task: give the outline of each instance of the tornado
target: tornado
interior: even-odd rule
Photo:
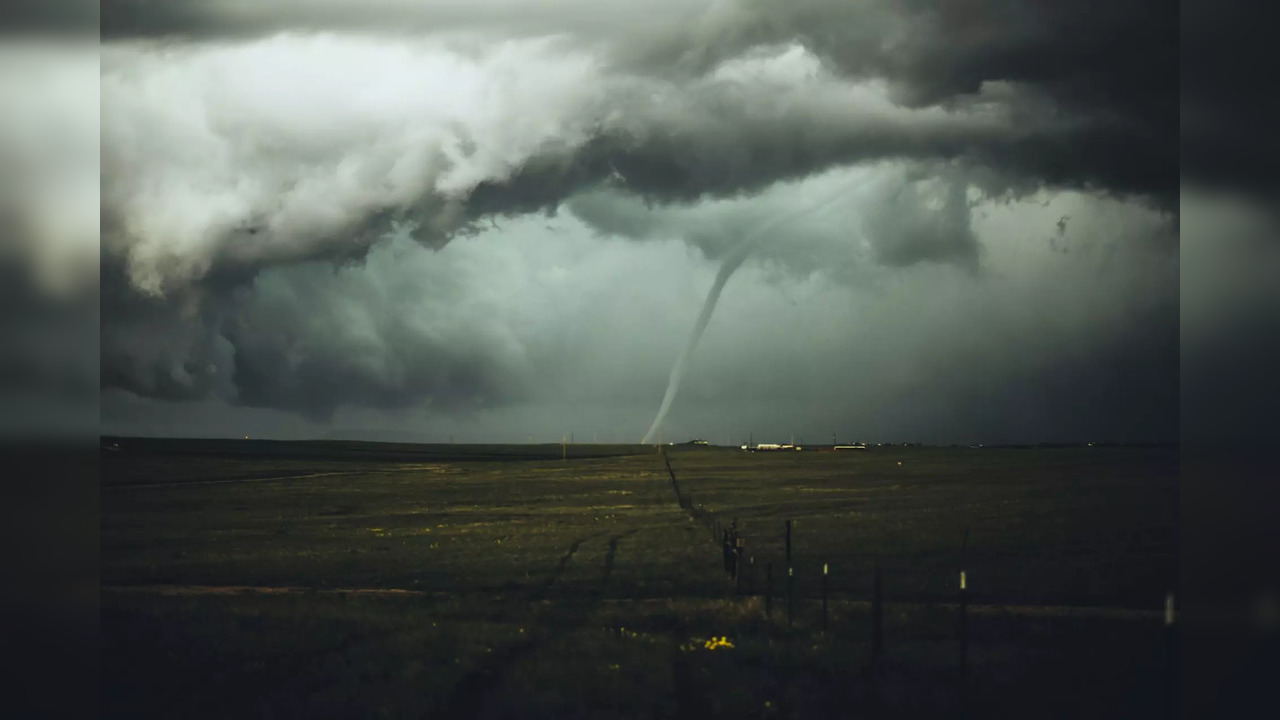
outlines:
[[[728,280],[746,258],[746,252],[729,258],[723,263],[707,296],[689,339],[682,352],[678,357],[672,369],[664,396],[654,421],[642,440],[642,444],[649,444],[659,429],[674,400],[683,377],[686,366],[707,326],[724,287]]]
[[[783,223],[814,212],[840,199],[853,184],[840,187],[836,193],[810,206],[804,206],[798,210],[778,216],[762,224],[746,236],[743,240],[724,260],[708,293],[688,341],[672,368],[666,390],[654,421],[640,443],[648,444],[653,441],[676,397],[687,366],[709,322],[725,286],[730,278],[772,229]]]

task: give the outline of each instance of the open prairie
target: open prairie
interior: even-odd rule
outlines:
[[[1177,449],[1129,447],[1038,449],[874,448],[865,451],[748,453],[724,448],[581,445],[493,446],[116,439],[102,458],[102,615],[105,709],[107,716],[310,717],[932,717],[967,712],[976,717],[1146,717],[1166,711],[1172,643],[1163,608],[1176,580]],[[726,572],[721,538],[735,524],[744,549],[737,577]],[[786,521],[791,521],[791,559],[786,558]],[[967,577],[962,612],[959,574]]]

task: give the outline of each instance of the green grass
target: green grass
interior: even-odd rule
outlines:
[[[542,448],[442,446],[266,444],[248,453],[231,441],[128,441],[104,463],[101,523],[105,705],[112,716],[365,716],[798,717],[850,712],[890,717],[951,713],[957,702],[954,598],[962,540],[969,533],[964,561],[975,603],[1159,608],[1174,579],[1173,515],[1177,476],[1177,451],[1128,448],[1025,450],[899,448],[852,453],[746,453],[712,448],[672,449],[669,457],[682,489],[726,524],[735,517],[756,562],[755,590],[763,590],[765,565],[773,563],[776,594],[784,589],[783,520],[792,518],[797,600],[795,627],[788,629],[781,597],[767,622],[759,598],[735,596],[710,531],[679,509],[661,456],[637,447],[571,446],[568,462]],[[1155,703],[1163,642],[1160,621],[1015,614],[985,609],[972,615],[970,707],[993,716],[1124,716]],[[375,597],[321,593],[166,596],[144,585],[410,589],[419,594]],[[884,571],[886,656],[874,683],[862,672],[869,655],[871,568],[879,561]],[[821,635],[817,580],[824,561],[831,565],[829,633]],[[714,635],[734,638],[734,649],[683,652],[680,645]],[[280,476],[311,477],[253,482],[190,482]]]

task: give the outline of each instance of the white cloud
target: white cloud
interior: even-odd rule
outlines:
[[[140,288],[156,294],[169,285],[198,278],[223,256],[243,261],[306,257],[320,246],[353,242],[369,217],[383,211],[406,212],[428,195],[460,202],[480,181],[502,180],[536,153],[559,147],[571,149],[586,140],[599,83],[589,56],[549,52],[549,41],[502,42],[475,55],[445,43],[388,42],[331,36],[281,36],[255,43],[169,48],[134,46],[107,48],[103,64],[104,146],[109,182],[103,197],[120,215],[120,235],[107,240],[128,256],[132,281]],[[441,216],[442,231],[455,229]]]
[[[105,247],[126,258],[133,285],[155,295],[199,279],[220,263],[252,265],[359,252],[388,229],[387,217],[418,223],[424,237],[439,243],[459,228],[469,194],[482,183],[503,183],[536,163],[568,169],[599,140],[679,175],[670,183],[725,192],[831,164],[894,153],[946,152],[1000,133],[1008,120],[986,105],[971,111],[897,107],[883,81],[842,81],[822,71],[815,56],[794,45],[727,61],[708,76],[680,82],[614,74],[592,53],[553,38],[478,43],[458,37],[421,40],[325,35],[280,35],[253,41],[191,45],[128,43],[104,46],[102,79],[104,183],[103,198],[111,224]],[[571,173],[560,187],[553,192],[574,191]]]

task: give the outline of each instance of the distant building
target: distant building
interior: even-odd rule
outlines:
[[[772,451],[795,450],[800,450],[803,448],[792,444],[764,443],[760,443],[755,445],[744,445],[740,448],[745,451]]]

